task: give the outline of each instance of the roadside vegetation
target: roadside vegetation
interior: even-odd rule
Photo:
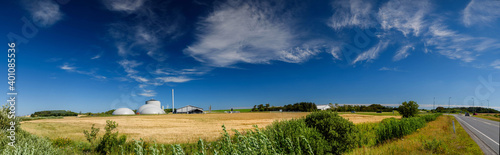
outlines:
[[[196,143],[174,144],[160,144],[140,139],[129,140],[126,135],[120,134],[116,129],[120,127],[115,121],[107,120],[104,129],[93,127],[82,129],[82,133],[86,138],[87,142],[73,141],[68,138],[57,138],[52,140],[27,133],[18,127],[16,141],[17,148],[4,145],[10,140],[6,138],[7,115],[8,110],[2,107],[2,135],[0,153],[5,154],[131,154],[242,154],[344,154],[348,153],[359,154],[387,154],[389,150],[395,154],[411,154],[419,151],[426,153],[461,153],[456,149],[474,154],[481,150],[472,141],[461,127],[456,123],[458,129],[456,135],[444,134],[452,130],[448,123],[453,117],[441,116],[441,114],[418,115],[418,103],[411,101],[398,107],[408,109],[401,112],[401,116],[408,116],[401,119],[389,118],[379,123],[362,123],[356,125],[352,122],[342,117],[333,111],[319,111],[311,113],[305,117],[296,119],[277,121],[264,128],[256,127],[252,130],[240,131],[234,130],[231,135],[223,124],[220,138],[214,141],[206,141],[201,139]],[[395,142],[404,141],[420,134],[411,143],[395,144]],[[436,118],[444,125],[435,124]],[[433,125],[426,125],[429,121]],[[418,143],[422,145],[412,145]]]
[[[480,112],[480,114],[473,116],[476,117],[482,118],[495,121],[500,122],[500,113],[491,113],[481,114]]]

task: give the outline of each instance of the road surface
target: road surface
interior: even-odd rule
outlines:
[[[493,121],[485,119],[474,117],[465,116],[463,115],[454,115],[455,117],[460,123],[462,127],[467,128],[469,134],[478,144],[481,148],[485,154],[500,154],[499,150],[500,144],[499,146],[500,133],[499,135],[500,129],[500,122]]]

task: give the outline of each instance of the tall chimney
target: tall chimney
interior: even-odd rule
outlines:
[[[172,113],[174,113],[174,89],[172,89]]]

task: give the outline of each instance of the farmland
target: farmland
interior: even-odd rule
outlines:
[[[196,114],[190,115],[186,114],[166,115],[148,115],[126,116],[96,117],[65,117],[62,119],[48,119],[28,121],[22,122],[21,128],[33,134],[52,139],[59,138],[68,138],[79,141],[86,141],[82,132],[85,129],[89,129],[93,123],[96,127],[103,128],[106,124],[106,120],[111,120],[115,121],[120,125],[117,129],[120,133],[128,136],[129,140],[142,138],[147,141],[151,141],[155,140],[159,143],[184,143],[195,142],[200,138],[210,141],[217,139],[220,135],[222,125],[225,125],[228,130],[234,129],[239,130],[252,129],[254,124],[260,127],[264,127],[275,121],[282,120],[288,120],[294,118],[300,118],[310,114],[306,112],[292,113],[278,113],[262,112],[254,113],[220,114]],[[375,116],[355,114],[342,114],[340,115],[356,124],[366,122],[378,122],[383,119],[393,117],[400,118],[400,116]]]

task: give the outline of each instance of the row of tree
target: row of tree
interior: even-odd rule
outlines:
[[[40,117],[57,116],[77,116],[78,114],[74,112],[70,111],[62,110],[50,110],[46,111],[39,111],[32,114],[31,113],[31,117]]]
[[[430,111],[440,113],[444,113],[451,112],[449,113],[468,112],[485,113],[500,113],[500,111],[494,109],[481,107],[460,107],[448,108],[442,107],[438,107],[435,109]]]
[[[344,112],[352,111],[365,112],[375,112],[379,111],[384,112],[391,112],[396,109],[395,107],[385,106],[383,106],[379,104],[372,104],[368,106],[364,105],[340,105],[337,103],[334,104],[330,103],[331,110],[335,111]]]
[[[258,105],[254,105],[254,106],[251,111],[253,112],[262,111],[292,111],[309,112],[316,111],[317,109],[317,107],[315,103],[309,102],[299,102],[301,103],[290,104],[282,106],[283,107],[277,106],[271,106],[268,104],[263,105],[263,104]]]

